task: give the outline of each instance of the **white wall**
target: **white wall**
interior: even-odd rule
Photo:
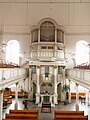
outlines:
[[[6,42],[12,39],[15,39],[19,41],[20,43],[20,53],[26,55],[24,57],[29,55],[29,48],[31,40],[30,37],[30,30],[31,26],[36,25],[37,25],[40,20],[47,17],[54,19],[57,23],[59,25],[60,25],[64,26],[66,34],[65,40],[66,50],[66,54],[69,59],[68,58],[68,63],[67,67],[73,67],[73,63],[70,57],[71,57],[70,54],[71,53],[75,52],[75,45],[77,41],[82,39],[88,41],[89,43],[90,39],[90,11],[90,2],[89,4],[88,0],[82,0],[82,3],[80,3],[80,0],[69,0],[71,1],[65,0],[53,0],[51,4],[50,1],[51,0],[39,0],[39,2],[35,0],[0,0],[0,42]],[[27,3],[28,1],[28,5]],[[2,35],[3,33],[3,37]]]

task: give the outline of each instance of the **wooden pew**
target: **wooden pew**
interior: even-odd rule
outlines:
[[[76,93],[75,92],[71,92],[71,99],[76,99]],[[81,96],[86,96],[86,93],[80,93],[82,92],[78,93],[78,94],[80,100]]]
[[[36,114],[38,117],[38,110],[9,110],[9,113],[12,114]]]
[[[1,120],[25,120],[27,119],[13,119],[15,118],[11,119],[12,118],[8,119],[6,118]],[[28,119],[27,120],[35,120],[37,119],[30,118]]]
[[[65,111],[55,110],[54,113],[56,115],[84,115],[84,111]]]
[[[88,120],[88,116],[76,115],[56,115],[54,120]]]
[[[24,120],[22,119],[34,120],[38,120],[38,116],[34,114],[6,114],[6,119],[21,119]]]
[[[32,118],[26,119],[13,119],[15,118],[11,119],[12,118],[8,119],[6,118],[1,120],[37,120]]]
[[[72,119],[77,120],[81,119],[84,120],[88,120],[88,116],[84,116],[84,111],[65,111],[55,110],[54,113],[54,119],[57,120],[74,120]]]

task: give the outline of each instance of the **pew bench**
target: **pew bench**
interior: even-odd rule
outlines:
[[[14,119],[9,118],[11,119],[4,118],[6,119],[1,119],[4,120],[18,120],[13,118]],[[29,119],[31,118],[27,119],[28,120],[37,120],[32,118],[31,119]],[[26,119],[17,119],[20,120],[26,120]]]
[[[38,110],[9,110],[9,113],[12,114],[36,114],[38,117]]]
[[[38,120],[38,116],[34,114],[6,114],[6,119],[25,119],[34,120]]]
[[[71,99],[76,99],[76,93],[72,92],[71,93]],[[82,96],[86,97],[86,93],[78,93],[79,97],[80,100]]]
[[[65,111],[55,110],[54,112],[54,116],[57,115],[84,115],[84,111]]]
[[[54,120],[88,120],[88,116],[78,115],[56,115]]]

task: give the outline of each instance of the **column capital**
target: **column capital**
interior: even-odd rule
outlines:
[[[40,65],[36,65],[36,66],[39,70],[40,66]]]
[[[58,66],[59,65],[53,65],[53,66],[55,70]]]
[[[76,84],[77,88],[79,84],[77,82]]]
[[[16,84],[17,86],[19,82],[16,82]]]
[[[62,66],[63,69],[65,69],[65,66]]]
[[[55,32],[57,29],[58,28],[55,28]]]
[[[68,81],[71,82],[70,78]]]
[[[29,65],[30,70],[32,67],[32,65]]]

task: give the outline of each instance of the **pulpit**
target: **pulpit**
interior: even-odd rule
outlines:
[[[40,98],[41,96],[41,103],[40,103],[42,107],[42,103],[50,103],[51,105],[51,107],[55,107],[55,103],[54,105],[53,100],[54,95],[46,94],[41,94]]]

